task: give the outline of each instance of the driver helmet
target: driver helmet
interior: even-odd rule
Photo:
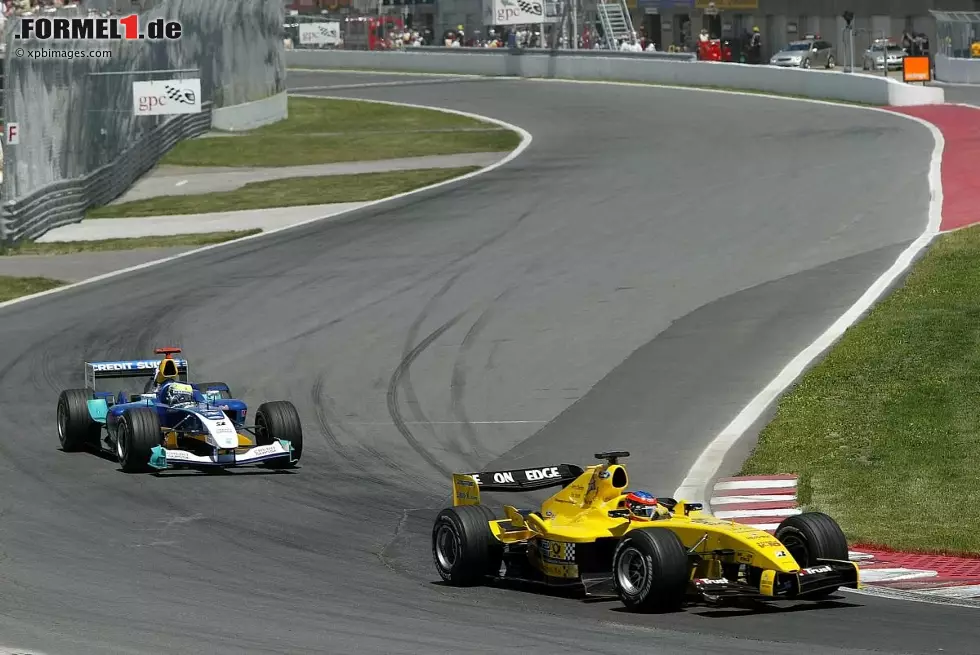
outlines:
[[[165,403],[172,406],[195,402],[195,396],[193,387],[188,384],[176,382],[172,382],[165,385],[161,392]]]
[[[625,500],[625,504],[633,519],[647,521],[652,520],[658,516],[658,499],[653,495],[645,491],[633,491],[628,493]]]

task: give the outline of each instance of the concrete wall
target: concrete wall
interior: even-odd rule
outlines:
[[[288,115],[287,92],[284,91],[270,97],[246,103],[215,109],[212,113],[212,127],[217,130],[228,131],[247,131],[285,119]]]
[[[296,68],[364,69],[568,79],[632,81],[662,84],[728,88],[768,92],[813,98],[895,106],[943,103],[945,94],[941,88],[907,84],[881,76],[736,64],[644,58],[643,56],[623,57],[593,53],[587,55],[566,51],[555,56],[529,51],[514,54],[504,51],[464,51],[437,48],[430,51],[404,52],[370,52],[295,50],[286,52],[287,65]]]
[[[935,79],[943,82],[969,84],[980,84],[980,59],[963,59],[949,58],[943,55],[937,55],[935,59]]]
[[[285,91],[284,47],[282,39],[283,5],[275,0],[167,0],[140,14],[140,26],[156,18],[181,21],[183,32],[179,41],[66,41],[53,44],[15,39],[12,19],[5,34],[7,58],[3,93],[5,121],[20,123],[20,143],[5,150],[4,201],[19,199],[58,182],[84,177],[121,157],[131,145],[165,122],[177,120],[174,116],[134,116],[132,105],[132,81],[200,77],[202,100],[220,108],[254,101]],[[82,56],[34,59],[15,55],[20,49],[87,53]],[[64,9],[57,15],[70,16],[81,10]],[[185,70],[184,74],[153,71]]]

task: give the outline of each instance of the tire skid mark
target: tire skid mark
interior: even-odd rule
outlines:
[[[398,390],[404,376],[408,371],[411,365],[424,350],[443,334],[455,325],[467,313],[463,311],[444,323],[424,339],[404,357],[390,378],[387,394],[388,411],[396,427],[406,441],[420,456],[426,462],[445,477],[451,477],[451,471],[421,444],[408,427],[401,413],[399,406]]]
[[[465,360],[468,353],[474,345],[475,340],[489,322],[495,304],[504,299],[517,288],[512,285],[496,296],[480,314],[462,339],[453,368],[450,386],[450,404],[452,414],[456,420],[460,422],[464,440],[478,460],[492,455],[482,445],[466,412],[464,399],[466,386],[466,371]],[[479,464],[468,461],[474,469],[479,468]]]
[[[350,452],[349,448],[340,442],[331,425],[331,412],[327,406],[327,399],[323,389],[325,373],[320,373],[311,388],[311,398],[319,428],[318,432],[328,447],[343,459],[346,465],[366,475],[371,481],[376,483],[380,481],[378,478],[370,476],[367,466],[357,457]],[[336,463],[330,460],[325,464],[336,468]]]
[[[412,351],[422,324],[439,301],[452,288],[462,275],[469,271],[471,267],[466,267],[451,276],[426,303],[409,328],[402,353],[403,361]],[[422,408],[412,383],[410,367],[406,367],[401,377],[400,385],[405,395],[405,402],[415,421],[420,424],[433,438],[437,442],[441,441]],[[462,456],[462,451],[456,453]]]
[[[344,432],[351,433],[343,425],[342,421],[332,409],[332,398],[323,391],[323,387],[325,374],[321,374],[314,383],[311,394],[321,435],[329,447],[334,451],[349,465],[360,472],[360,477],[365,478],[378,485],[392,486],[392,479],[373,473],[371,467],[364,463],[365,458],[351,448],[343,444],[338,437],[334,427]],[[387,469],[398,473],[416,484],[423,485],[431,484],[428,479],[409,473],[401,464],[374,447],[362,443],[358,447],[370,461],[383,464]]]
[[[392,376],[388,394],[389,413],[395,421],[396,426],[417,451],[421,446],[406,424],[397,405],[397,389],[400,384],[405,390],[410,410],[416,421],[425,425],[429,433],[436,437],[435,432],[428,419],[423,412],[411,382],[409,370],[411,364],[425,348],[419,349],[422,344],[410,350],[412,344],[416,337],[420,327],[436,302],[446,294],[463,274],[471,270],[472,266],[467,266],[450,277],[433,297],[429,299],[409,329],[402,361]],[[497,233],[481,242],[440,269],[440,272],[447,270],[452,266],[472,257],[502,239],[532,214],[537,203],[523,212],[510,224]],[[439,335],[460,319],[469,310],[464,310],[448,323],[439,328],[422,342],[427,345]],[[452,450],[457,454],[470,466],[478,466],[458,445]],[[426,451],[422,458],[432,465],[431,454]],[[435,468],[443,473],[447,470],[440,464]]]

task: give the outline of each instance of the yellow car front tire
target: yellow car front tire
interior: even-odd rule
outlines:
[[[670,530],[661,528],[650,528],[630,531],[620,540],[613,557],[613,578],[619,598],[629,610],[639,612],[665,612],[676,611],[681,608],[687,589],[689,569],[687,553],[679,537]]]

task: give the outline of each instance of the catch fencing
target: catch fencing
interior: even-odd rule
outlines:
[[[13,39],[18,27],[15,17],[7,20],[3,111],[5,122],[19,124],[19,144],[4,144],[3,207],[0,216],[0,244],[38,237],[52,228],[81,220],[87,208],[107,203],[127,190],[141,176],[152,168],[179,140],[205,134],[211,127],[211,110],[259,100],[285,91],[286,75],[282,35],[284,10],[280,0],[151,0],[140,14],[140,26],[158,17],[181,22],[182,38],[174,41],[74,41],[46,43]],[[203,111],[197,115],[134,116],[132,82],[200,77]],[[81,15],[81,9],[62,10],[50,16]],[[104,1],[106,11],[119,10],[118,2]],[[46,51],[49,56],[34,58],[25,55],[31,51]]]

